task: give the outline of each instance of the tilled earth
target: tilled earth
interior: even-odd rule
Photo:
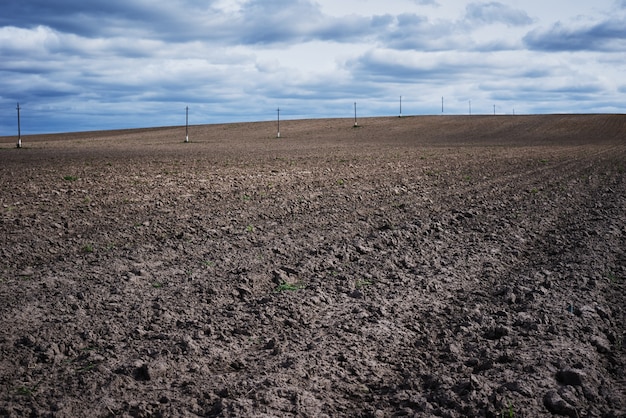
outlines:
[[[273,123],[195,126],[190,128],[190,143],[184,145],[184,127],[24,137],[22,150],[14,149],[14,138],[0,138],[0,417],[137,416],[278,416],[327,417],[447,416],[536,417],[553,415],[621,417],[626,415],[625,347],[626,229],[626,116],[614,115],[366,118],[358,129],[344,119],[281,122],[281,138],[277,140]]]

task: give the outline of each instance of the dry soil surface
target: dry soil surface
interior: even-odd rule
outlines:
[[[370,118],[357,127],[348,119],[283,121],[279,140],[272,122],[190,127],[190,143],[183,143],[185,127],[23,137],[23,149],[15,149],[15,138],[0,138],[0,416],[60,417],[259,416],[339,417],[442,416],[540,417],[555,414],[573,417],[626,415],[625,349],[626,225],[626,115],[547,115],[541,116]]]

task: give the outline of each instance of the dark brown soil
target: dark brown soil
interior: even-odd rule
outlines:
[[[338,417],[443,416],[537,417],[558,414],[573,417],[626,416],[625,346],[626,230],[626,115],[550,115],[544,116],[371,118],[361,120],[358,129],[344,119],[281,122],[281,139],[276,138],[274,122],[190,127],[190,143],[184,144],[184,127],[23,137],[24,148],[15,150],[15,138],[0,138],[0,416],[18,417],[137,416],[266,416]]]

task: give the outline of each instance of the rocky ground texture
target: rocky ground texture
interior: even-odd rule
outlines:
[[[362,119],[358,128],[346,119],[283,121],[279,140],[271,123],[190,126],[190,143],[184,144],[184,127],[23,137],[24,148],[15,150],[13,137],[0,140],[0,417],[297,416],[301,417],[476,416],[499,417],[618,417],[626,415],[625,345],[626,231],[626,115],[547,115],[543,116],[453,116]]]

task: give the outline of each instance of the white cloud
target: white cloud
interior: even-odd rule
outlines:
[[[501,23],[510,26],[521,26],[528,25],[533,22],[525,11],[511,7],[499,2],[491,2],[487,3],[470,3],[466,8],[466,20],[473,24],[488,24]]]

